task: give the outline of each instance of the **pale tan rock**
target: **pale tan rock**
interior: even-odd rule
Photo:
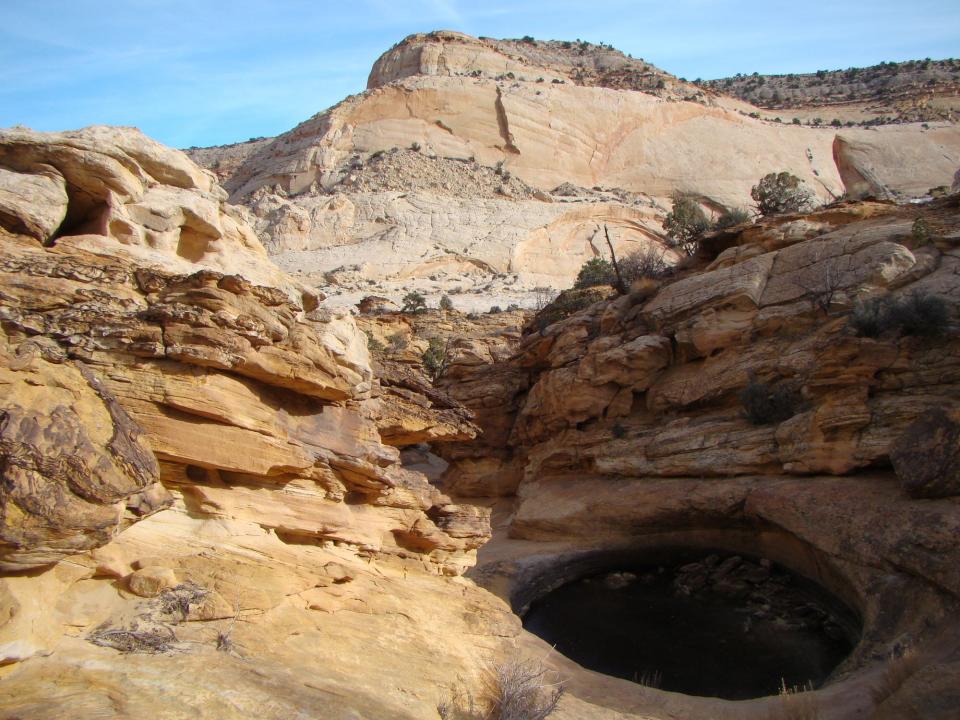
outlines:
[[[707,308],[732,308],[743,311],[748,311],[759,306],[770,273],[776,258],[775,254],[769,253],[745,261],[736,265],[684,279],[669,285],[644,307],[644,312],[657,324],[669,324],[688,316],[695,311],[701,311]]]
[[[667,366],[670,360],[671,350],[669,338],[658,335],[644,335],[625,343],[619,338],[603,338],[592,343],[578,366],[578,377],[586,380],[595,385],[604,385],[611,382],[637,391],[644,391],[654,383],[658,372]]]
[[[4,226],[14,231],[24,232],[41,241],[46,241],[57,229],[66,217],[68,200],[64,178],[51,168],[47,171],[29,174],[14,172],[0,167],[0,215]]]
[[[141,568],[130,574],[127,579],[127,585],[130,591],[141,597],[150,598],[155,597],[165,590],[173,588],[179,583],[175,572],[169,568],[155,565],[150,565]]]
[[[960,131],[954,126],[939,127],[931,133],[918,134],[913,127],[889,126],[873,131],[858,129],[845,130],[837,135],[834,145],[840,174],[852,197],[858,197],[867,194],[883,197],[889,194],[924,195],[933,187],[948,184],[951,172],[955,170],[956,161],[946,153],[936,153],[935,149],[953,145],[960,136]],[[916,168],[916,174],[903,173],[902,168]]]
[[[158,144],[135,129],[95,126],[67,133],[41,133],[23,129],[8,129],[0,133],[0,168],[6,193],[0,197],[0,216],[10,231],[24,230],[46,242],[55,231],[72,238],[74,244],[105,255],[127,254],[144,266],[187,274],[202,266],[229,274],[239,274],[256,283],[280,288],[299,303],[305,290],[276,269],[239,210],[226,206],[224,192],[209,173],[193,164],[184,154]],[[18,212],[10,214],[14,203]]]

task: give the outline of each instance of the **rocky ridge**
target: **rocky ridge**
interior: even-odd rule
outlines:
[[[410,289],[425,293],[434,306],[442,295],[462,291],[461,307],[472,311],[513,304],[532,305],[534,287],[568,288],[583,261],[609,252],[597,233],[609,225],[619,254],[664,243],[664,220],[674,191],[694,194],[709,214],[751,205],[750,189],[765,172],[786,170],[802,178],[822,202],[844,195],[911,198],[948,183],[960,162],[960,134],[953,124],[831,130],[771,122],[751,115],[755,107],[685,82],[605,46],[526,39],[499,41],[440,31],[410,36],[385,53],[372,68],[367,89],[252,151],[225,182],[233,201],[252,210],[251,222],[280,267],[329,294],[334,304],[351,306],[370,293],[388,296],[396,303]],[[591,189],[570,194],[569,187]]]
[[[952,59],[934,61],[926,59],[896,63],[883,63],[868,67],[785,75],[760,75],[756,73],[695,83],[716,92],[728,93],[754,105],[769,110],[795,110],[818,111],[827,125],[835,118],[869,123],[954,121],[960,102],[960,61]]]

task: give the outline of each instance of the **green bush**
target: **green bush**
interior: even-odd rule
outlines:
[[[576,313],[604,297],[603,291],[599,291],[587,289],[571,289],[562,292],[549,304],[539,312],[531,322],[531,326],[541,332],[551,325]]]
[[[383,343],[378,340],[368,331],[364,331],[367,339],[367,345],[369,353],[373,356],[380,356],[385,352],[386,348]]]
[[[742,208],[727,208],[718,218],[714,226],[717,229],[724,229],[736,226],[750,221],[750,215],[748,211]]]
[[[929,226],[923,217],[917,217],[911,227],[911,238],[915,245],[920,246],[927,245],[930,241],[930,231]]]
[[[628,284],[646,278],[654,279],[669,274],[671,269],[664,259],[664,250],[653,245],[649,245],[646,249],[633,252],[620,259],[618,263],[623,281]]]
[[[857,302],[848,320],[848,324],[857,335],[874,338],[887,334],[914,335],[931,337],[939,335],[946,331],[950,315],[948,303],[942,297],[918,291],[914,291],[898,298],[886,296],[876,297]]]
[[[771,384],[760,382],[751,376],[747,386],[739,394],[739,399],[747,419],[754,425],[763,425],[782,422],[795,415],[800,404],[799,395],[795,388],[785,383]]]
[[[439,302],[439,308],[446,311],[450,311],[454,310],[454,306],[452,301],[447,295],[443,295]]]
[[[751,196],[757,204],[757,210],[764,216],[803,211],[811,208],[814,204],[814,195],[802,182],[799,178],[787,172],[766,174],[751,190]]]
[[[593,258],[584,263],[579,272],[574,284],[574,288],[581,289],[604,285],[614,285],[616,281],[615,272],[612,264],[608,261],[602,258]]]
[[[698,239],[701,234],[710,228],[710,222],[703,211],[698,201],[692,196],[683,194],[675,194],[673,198],[672,211],[665,217],[664,228],[668,234],[668,240],[672,246],[691,256],[696,253]]]
[[[409,345],[409,341],[405,335],[401,332],[397,332],[387,337],[389,344],[389,350],[393,353],[399,353],[406,349]]]
[[[442,376],[448,365],[448,343],[437,337],[430,337],[428,343],[428,347],[424,352],[421,359],[431,379],[435,381]]]
[[[402,312],[419,313],[426,310],[426,301],[424,297],[420,292],[412,291],[406,294],[403,299]]]
[[[950,315],[948,303],[940,296],[914,291],[903,296],[893,303],[891,309],[895,323],[903,335],[915,335],[932,337],[940,335],[946,330]]]

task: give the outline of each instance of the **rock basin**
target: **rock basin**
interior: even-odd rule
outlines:
[[[602,673],[675,692],[737,700],[776,694],[783,688],[818,688],[855,646],[860,636],[860,621],[856,612],[818,585],[770,561],[735,555],[678,549],[660,550],[613,569],[582,576],[534,600],[524,617],[524,628],[555,646],[558,651],[583,666]]]

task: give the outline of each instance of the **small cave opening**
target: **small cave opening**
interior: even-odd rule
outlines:
[[[525,629],[555,646],[557,651],[587,669],[668,691],[699,696],[741,700],[778,694],[783,689],[814,689],[823,685],[859,642],[863,626],[859,614],[825,588],[769,559],[717,550],[671,548],[591,562],[532,600],[522,618]]]

